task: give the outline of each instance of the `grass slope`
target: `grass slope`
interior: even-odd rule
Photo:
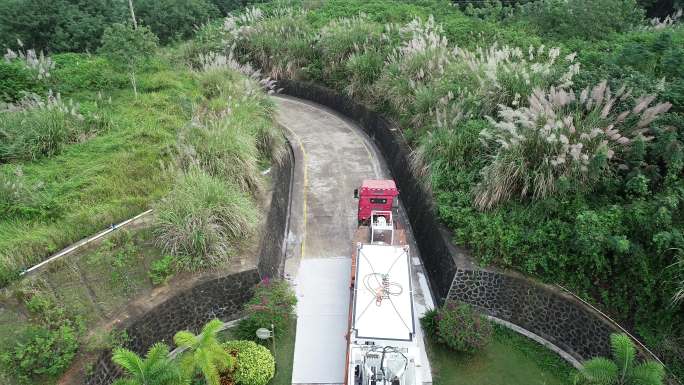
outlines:
[[[166,68],[141,74],[142,91],[137,100],[130,89],[119,89],[104,93],[107,99],[99,102],[100,113],[111,119],[111,129],[85,141],[69,146],[60,154],[30,162],[19,162],[0,165],[0,172],[10,174],[20,169],[27,185],[38,186],[38,201],[34,204],[42,210],[39,215],[27,217],[2,217],[0,221],[0,269],[20,269],[29,267],[69,244],[143,211],[170,190],[172,180],[162,166],[169,161],[169,148],[176,144],[178,130],[190,120],[193,104],[199,97],[197,83],[190,72],[181,70],[173,71]],[[73,95],[74,100],[82,102],[82,109],[94,109],[98,94],[93,91],[81,91]]]

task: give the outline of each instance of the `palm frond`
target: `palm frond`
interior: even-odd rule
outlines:
[[[618,376],[618,368],[616,364],[607,358],[597,357],[585,362],[583,367],[578,374],[580,382],[599,385],[611,385],[616,383]]]
[[[144,365],[143,360],[135,353],[127,349],[123,348],[118,348],[114,350],[112,357],[112,361],[124,369],[125,371],[134,376],[142,374]]]
[[[156,362],[166,360],[168,359],[169,352],[169,348],[166,344],[158,342],[153,345],[148,351],[146,355],[146,361]]]
[[[192,333],[188,331],[179,331],[174,335],[173,339],[175,344],[179,347],[189,348],[197,344],[196,343],[197,337]]]
[[[664,367],[660,363],[653,361],[647,361],[636,366],[629,372],[630,383],[641,385],[662,385],[665,375]]]
[[[611,349],[620,374],[619,373],[620,378],[624,378],[627,372],[633,365],[636,355],[636,350],[630,337],[625,334],[611,334]]]
[[[203,326],[201,334],[202,333],[203,335],[215,337],[218,332],[220,331],[223,326],[223,322],[218,319],[213,319]]]

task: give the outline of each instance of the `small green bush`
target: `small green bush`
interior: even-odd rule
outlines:
[[[72,327],[64,325],[54,331],[43,327],[32,326],[13,348],[4,348],[0,356],[0,363],[6,372],[11,374],[24,384],[34,384],[37,379],[47,377],[53,378],[64,372],[70,364],[78,347],[76,332]]]
[[[257,329],[262,328],[266,328],[270,329],[273,324],[276,338],[281,338],[288,329],[288,323],[293,312],[296,301],[296,297],[289,285],[286,281],[274,281],[267,278],[257,285],[253,296],[248,302],[245,307],[247,315],[239,324],[237,328],[237,333],[240,338],[248,340],[256,340],[255,334]]]
[[[105,57],[71,53],[59,54],[52,57],[55,63],[55,67],[51,73],[52,78],[56,85],[56,89],[63,93],[68,94],[79,90],[96,91],[108,90],[126,87],[128,80],[126,76],[116,71],[115,67]]]
[[[36,80],[33,73],[21,63],[15,62],[8,62],[0,60],[0,102],[14,102],[20,99],[24,93],[37,93],[43,91],[44,85]]]
[[[488,320],[481,315],[474,311],[469,304],[450,302],[440,309],[427,312],[421,322],[427,333],[441,343],[456,351],[467,353],[473,353],[481,349],[491,341],[492,333],[492,327]]]
[[[252,341],[239,340],[237,341],[229,341],[223,344],[224,348],[229,354],[237,356],[235,368],[232,374],[234,381],[240,385],[265,385],[272,379],[275,373],[275,361],[273,355],[266,347],[259,345]]]
[[[176,259],[171,255],[167,255],[157,260],[153,261],[148,275],[150,278],[153,284],[157,285],[162,284],[166,284],[171,277],[175,274],[175,265]]]

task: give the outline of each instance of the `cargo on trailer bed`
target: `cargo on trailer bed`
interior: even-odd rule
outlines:
[[[350,280],[350,301],[348,341],[345,381],[346,385],[411,385],[422,384],[419,368],[421,364],[420,344],[417,340],[411,272],[411,260],[405,233],[395,220],[396,198],[398,194],[393,181],[364,181],[364,185],[381,186],[379,190],[365,189],[360,190],[380,195],[385,193],[388,199],[381,204],[390,203],[389,210],[371,210],[368,214],[359,209],[359,223],[368,224],[359,226],[355,234],[352,252],[352,264]]]

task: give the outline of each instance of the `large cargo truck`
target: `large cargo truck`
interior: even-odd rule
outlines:
[[[360,225],[357,230],[354,239],[350,285],[349,325],[345,380],[345,385],[415,385],[424,383],[420,376],[420,343],[417,339],[411,271],[411,260],[404,230],[397,219],[396,205],[398,192],[393,181],[366,180],[355,195],[359,200],[358,221]]]

